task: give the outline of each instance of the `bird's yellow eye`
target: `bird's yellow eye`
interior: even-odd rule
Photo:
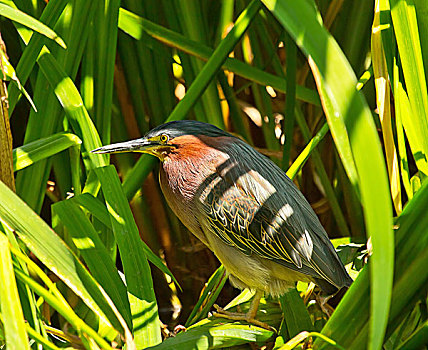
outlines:
[[[162,134],[160,137],[160,141],[163,143],[166,143],[167,142],[169,138],[166,134]]]

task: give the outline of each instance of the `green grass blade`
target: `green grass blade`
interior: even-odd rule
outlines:
[[[372,65],[374,73],[376,94],[376,103],[382,130],[383,142],[385,157],[390,185],[390,190],[393,203],[396,213],[400,214],[402,210],[402,204],[401,185],[399,171],[399,166],[397,158],[397,148],[394,140],[391,101],[391,85],[388,79],[388,71],[387,67],[385,46],[383,44],[386,40],[382,38],[381,21],[381,14],[387,12],[388,9],[382,7],[378,1],[375,7],[375,13],[373,23],[371,41],[372,61]]]
[[[9,241],[3,233],[0,233],[0,281],[2,285],[0,289],[0,304],[3,321],[5,336],[5,341],[7,349],[30,349],[27,334],[25,327],[24,317],[16,284],[11,255],[9,247]],[[2,182],[0,186],[4,186]]]
[[[140,241],[138,230],[128,203],[124,194],[118,177],[115,169],[112,165],[107,167],[97,168],[95,171],[101,183],[101,186],[109,213],[112,226],[120,252],[126,278],[126,282],[131,310],[133,325],[133,333],[137,347],[145,347],[158,344],[161,340],[160,329],[156,299],[153,289],[153,283],[148,262]]]
[[[360,196],[359,180],[354,158],[352,151],[348,133],[346,126],[342,118],[333,118],[337,112],[337,107],[334,99],[329,98],[327,87],[321,74],[316,64],[312,63],[314,61],[309,60],[309,63],[312,69],[316,82],[318,88],[320,92],[322,105],[325,112],[331,133],[337,147],[336,147],[343,165],[348,176],[348,178],[358,196]]]
[[[428,34],[428,9],[425,0],[414,0],[416,11],[417,18],[420,37],[426,38]],[[421,40],[420,44],[421,44],[422,53],[423,61],[427,63],[428,55],[428,44],[427,40]],[[428,65],[424,64],[425,72],[425,76],[428,77]]]
[[[16,72],[24,86],[36,62],[41,49],[47,40],[44,36],[37,35],[33,35],[23,53],[16,67]],[[52,0],[54,1],[49,1],[40,18],[40,21],[51,27],[54,27],[67,3],[67,0]],[[20,91],[14,86],[12,85],[8,87],[9,109],[11,115],[18,101],[20,96]]]
[[[104,144],[110,143],[111,125],[111,109],[113,93],[113,80],[116,52],[118,24],[119,0],[110,0],[98,3],[97,12],[94,18],[94,22],[92,35],[96,35],[94,42],[94,53],[95,57],[94,68],[94,113],[93,118]]]
[[[162,46],[147,35],[142,40],[135,42],[128,41],[126,46],[136,53],[137,64],[141,79],[139,82],[143,90],[143,101],[147,111],[142,115],[138,117],[142,119],[144,114],[150,115],[151,125],[157,125],[163,123],[172,109],[174,104],[172,75],[172,60],[171,53],[168,48]],[[159,14],[154,5],[155,1],[143,2],[135,0],[129,0],[124,4],[132,11],[138,14],[156,21],[163,21],[163,19],[159,18]],[[174,2],[170,1],[170,8],[165,15],[169,16],[170,11],[174,11]],[[124,62],[126,71],[132,69],[132,66],[128,67],[125,60]],[[132,70],[126,74],[136,74]],[[125,55],[131,58],[132,52]],[[130,85],[132,90],[134,85]],[[133,56],[130,60],[134,61]]]
[[[144,99],[140,96],[144,96],[144,89],[141,74],[135,74],[140,71],[138,64],[138,58],[132,38],[122,32],[119,32],[118,45],[118,51],[122,62],[126,62],[127,69],[124,69],[124,74],[128,87],[133,87],[128,89],[130,98],[132,102],[133,110],[141,133],[145,133],[149,130],[148,119],[146,117],[146,113],[144,103]],[[119,14],[123,12],[121,8]]]
[[[40,160],[50,157],[71,147],[75,147],[81,145],[81,140],[76,135],[68,133],[59,133],[24,145],[13,150],[13,163],[14,171],[20,170],[35,163]]]
[[[268,149],[279,150],[280,145],[275,135],[275,121],[273,115],[273,110],[271,98],[264,86],[260,86],[252,82],[251,89],[254,99],[255,107],[262,115],[268,118],[261,118],[261,125],[265,143]],[[254,24],[248,31],[249,45],[246,45],[244,40],[241,44],[244,58],[247,64],[252,64],[257,67],[261,68],[266,65],[263,61],[263,53],[266,49],[268,55],[272,57],[272,49],[270,43],[266,47],[262,46],[262,43],[257,40],[257,32],[261,32],[262,28],[261,20],[259,17],[254,19]]]
[[[188,318],[185,324],[185,327],[188,327],[199,321],[206,316],[208,312],[212,306],[215,302],[223,287],[227,280],[226,272],[224,267],[222,264],[212,275],[207,282],[204,287],[203,292]]]
[[[110,321],[116,320],[114,315],[109,306],[104,300],[95,281],[77,258],[53,230],[18,197],[0,181],[0,215],[1,221],[5,223],[14,230],[31,251],[35,254],[37,258],[56,274],[77,295],[100,317],[102,327],[111,327]],[[120,325],[116,321],[115,325],[120,330]],[[104,315],[108,314],[109,318]]]
[[[203,43],[208,41],[206,24],[203,19],[201,6],[200,2],[190,1],[176,1],[178,12],[177,10],[178,21],[181,25],[182,30],[185,36],[197,42]],[[206,87],[198,102],[200,103],[204,110],[204,118],[200,120],[208,122],[224,129],[224,123],[220,106],[218,91],[215,79],[210,83]],[[195,75],[202,70],[204,63],[191,56],[190,61],[191,67]],[[192,82],[191,80],[186,80],[187,86],[190,86]],[[197,115],[200,119],[202,116]]]
[[[85,332],[89,336],[96,342],[105,349],[112,350],[108,343],[94,330],[76,315],[70,305],[68,305],[65,301],[60,299],[44,288],[38,283],[19,270],[15,268],[15,273],[18,279],[30,287],[34,292],[42,297],[45,301],[59,312],[76,330],[80,336],[83,336]]]
[[[412,112],[411,116],[403,117],[403,126],[410,131],[409,139],[412,138],[412,142],[418,145],[418,150],[423,154],[418,154],[414,152],[416,159],[421,157],[424,161],[424,166],[421,170],[427,177],[428,165],[428,97],[427,84],[422,53],[415,8],[412,0],[390,0],[391,8],[391,15],[405,81],[406,88]]]
[[[89,116],[87,111],[83,104],[81,97],[72,80],[66,74],[52,55],[46,49],[43,50],[39,59],[41,69],[44,74],[51,85],[58,99],[63,107],[70,122],[76,134],[81,138],[83,147],[87,152],[83,155],[84,160],[88,159],[88,168],[103,166],[107,164],[107,157],[98,157],[91,153],[89,151],[102,145],[99,135]]]
[[[290,160],[290,155],[292,144],[294,125],[294,114],[296,99],[296,85],[297,63],[297,46],[288,33],[285,33],[285,44],[287,59],[286,66],[287,88],[284,115],[284,129],[285,139],[283,149],[282,167],[284,170],[288,168]]]
[[[223,324],[222,320],[218,319],[210,322],[188,330],[180,333],[175,337],[168,338],[164,342],[157,346],[149,348],[153,350],[174,349],[188,350],[193,349],[221,349],[248,343],[257,342],[263,343],[272,337],[273,332],[259,327],[237,324]]]
[[[201,95],[210,82],[221,67],[224,62],[237,43],[241,38],[260,9],[261,5],[258,1],[253,0],[250,4],[240,15],[236,21],[234,26],[225,38],[220,43],[208,61],[199,73],[195,80],[189,88],[185,96],[173,110],[167,121],[184,119],[186,115]]]
[[[369,349],[381,349],[387,324],[387,318],[391,302],[394,260],[394,238],[392,234],[392,209],[385,164],[376,129],[371,113],[362,96],[356,89],[357,80],[346,58],[336,42],[323,26],[319,23],[317,14],[310,2],[304,2],[265,0],[263,2],[289,32],[306,55],[310,56],[319,71],[319,81],[322,85],[320,91],[324,102],[328,102],[330,108],[325,109],[330,128],[340,154],[350,146],[358,173],[358,183],[361,194],[368,234],[372,237],[373,251],[371,269],[371,305],[370,334],[368,344]],[[338,136],[343,137],[345,141],[339,142]]]
[[[13,85],[25,96],[28,101],[35,112],[37,112],[37,109],[32,99],[28,93],[22,85],[16,74],[14,67],[11,65],[7,57],[5,52],[2,50],[0,52],[3,76],[3,80],[6,81],[12,81]]]
[[[338,226],[342,235],[349,236],[349,229],[340,205],[333,188],[322,160],[321,156],[316,148],[313,148],[311,152],[313,162],[314,162],[320,181],[323,187]],[[295,112],[296,121],[299,126],[303,136],[304,140],[308,143],[307,147],[311,147],[311,136],[309,128],[304,118],[302,111],[296,107]],[[292,172],[296,171],[295,167],[294,169],[291,169],[290,174],[296,176]],[[296,159],[296,161],[305,161],[299,157],[300,160]],[[304,158],[306,153],[301,153]],[[313,139],[316,140],[317,136],[316,134]],[[295,166],[299,166],[297,162]]]
[[[72,198],[71,201],[75,202],[87,210],[93,215],[108,228],[112,230],[112,225],[110,220],[110,216],[105,206],[97,199],[87,192],[83,194]],[[149,261],[152,263],[163,272],[171,277],[175,283],[179,286],[178,282],[172,273],[169,269],[163,262],[147,245],[144,241],[140,241],[144,251]]]
[[[144,31],[158,40],[166,44],[177,48],[185,52],[207,61],[212,55],[214,51],[210,48],[202,44],[189,39],[180,34],[158,25],[136,15],[122,8],[121,7],[119,15],[119,28],[139,41],[142,37]],[[236,59],[231,58],[227,58],[222,67],[249,80],[265,86],[268,85],[281,92],[286,93],[286,80],[257,68],[244,63]],[[320,104],[319,98],[316,92],[301,85],[296,85],[296,98],[303,101],[319,106]]]
[[[52,48],[53,55],[55,55],[55,59],[63,71],[72,78],[76,76],[89,28],[90,27],[80,25],[91,20],[94,12],[94,3],[81,0],[76,0],[73,4],[69,3],[57,24],[58,32],[62,33],[68,43],[68,50],[60,50],[60,48]],[[43,74],[38,74],[34,90],[34,102],[39,105],[39,113],[30,112],[27,125],[24,139],[24,143],[26,143],[48,136],[61,130],[60,124],[63,119],[63,110],[51,88],[47,88],[48,82]],[[22,198],[38,213],[41,209],[45,194],[45,185],[50,172],[51,164],[50,160],[43,160],[18,173],[16,181],[17,191]],[[49,72],[51,67],[48,65],[44,68]],[[46,57],[45,50],[43,54],[38,57]],[[81,138],[84,143],[88,141]],[[39,62],[39,66],[44,64]],[[45,116],[40,119],[40,115]]]
[[[407,350],[420,349],[428,343],[428,321],[425,321],[425,323],[412,333],[406,341],[397,348],[400,350]]]
[[[59,217],[67,229],[74,244],[79,250],[89,269],[94,277],[101,285],[110,297],[120,313],[128,324],[130,328],[132,323],[129,303],[127,297],[127,291],[125,286],[119,275],[114,263],[111,259],[109,254],[91,223],[80,208],[70,200],[59,202],[53,205],[52,209]]]
[[[26,324],[26,330],[30,338],[34,339],[38,344],[42,345],[45,349],[52,350],[60,350],[60,348],[58,347],[53,343],[48,340],[42,336],[28,324]]]
[[[292,180],[305,164],[312,152],[317,146],[327,133],[329,131],[329,127],[327,123],[325,123],[315,136],[314,136],[303,150],[288,169],[286,173]]]
[[[288,291],[281,296],[279,300],[280,300],[281,309],[282,309],[289,337],[291,338],[303,331],[310,331],[314,330],[314,328],[307,309],[304,303],[297,290],[294,288]]]
[[[425,212],[428,204],[428,181],[425,181],[420,189],[404,209],[396,223],[398,228],[395,232],[396,236],[394,285],[393,290],[391,308],[389,315],[388,329],[387,336],[397,329],[408,313],[420,298],[421,290],[425,289],[428,282],[428,271],[425,266],[428,258],[428,217]],[[369,268],[364,268],[359,275],[321,332],[334,340],[347,349],[359,349],[367,346],[369,311],[369,294],[370,290],[369,273]],[[316,341],[314,345],[321,350],[325,348]]]
[[[404,89],[403,82],[399,73],[400,69],[397,63],[397,59],[394,59],[394,91],[397,137],[397,141],[400,158],[401,178],[409,200],[413,198],[413,193],[410,182],[410,174],[407,156],[407,152],[405,140],[405,135],[404,131],[406,131],[407,137],[416,162],[416,166],[420,169],[423,170],[426,164],[424,159],[416,157],[417,153],[422,154],[422,146],[419,142],[419,135],[412,137],[418,133],[411,121],[411,109],[407,94]],[[404,130],[404,122],[407,118],[406,128]]]
[[[68,48],[64,42],[61,37],[57,35],[54,31],[44,24],[36,19],[17,9],[0,2],[0,15],[6,17],[27,27],[55,41],[59,45],[65,49]]]
[[[172,348],[183,349],[207,349],[226,348],[252,342],[260,343],[265,342],[273,336],[273,332],[253,325],[248,326],[241,323],[215,317],[211,317],[208,319],[204,319],[188,328],[186,332],[179,333],[176,337],[167,339],[161,344],[150,349],[168,349]],[[282,316],[281,311],[277,303],[267,301],[262,297],[256,318],[263,322],[267,322],[274,327],[278,327]],[[238,304],[240,308],[239,312],[247,312],[250,306],[251,299],[253,295],[247,288],[225,307],[226,310],[236,312]]]

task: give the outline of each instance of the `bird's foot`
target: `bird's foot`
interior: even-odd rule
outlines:
[[[244,321],[246,322],[266,329],[272,331],[276,333],[276,330],[272,327],[266,323],[260,321],[254,318],[255,317],[248,313],[243,313],[233,312],[227,311],[215,304],[213,305],[216,310],[216,311],[212,313],[214,317],[216,317],[223,318],[235,321]]]
[[[178,325],[174,327],[173,334],[175,337],[178,333],[182,332],[186,332],[187,330],[188,329],[184,326],[182,325]]]
[[[328,296],[316,295],[316,299],[319,304],[322,311],[330,318],[334,310],[333,307],[328,304],[328,302],[332,297],[333,296]]]

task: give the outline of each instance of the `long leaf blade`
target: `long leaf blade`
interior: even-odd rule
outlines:
[[[373,119],[365,101],[355,88],[357,80],[346,58],[336,42],[327,31],[319,22],[314,3],[307,1],[298,3],[291,0],[280,1],[270,0],[262,1],[294,38],[304,53],[309,56],[320,74],[315,76],[321,78],[317,80],[323,100],[330,106],[325,110],[329,124],[339,152],[350,144],[358,173],[358,182],[365,215],[367,231],[372,238],[373,250],[371,269],[371,308],[369,349],[380,349],[383,342],[391,300],[394,260],[394,239],[392,233],[392,209],[384,160]],[[344,137],[344,142],[340,142],[334,135]]]
[[[68,48],[67,47],[62,38],[56,34],[53,30],[41,22],[21,11],[17,9],[0,2],[0,15],[1,15],[21,24],[28,27],[41,34],[55,41],[59,45],[65,49]]]
[[[3,317],[3,323],[6,339],[6,347],[9,349],[29,349],[29,344],[26,330],[25,329],[24,317],[16,284],[11,255],[9,248],[9,241],[3,233],[0,233],[0,281],[2,285],[0,289],[0,301],[1,313]]]
[[[16,231],[21,239],[36,256],[42,262],[67,284],[73,291],[78,296],[100,317],[103,327],[111,328],[111,322],[115,321],[115,326],[120,330],[120,325],[113,314],[110,308],[101,295],[98,287],[92,277],[72,252],[52,229],[37,215],[15,194],[0,181],[0,220]],[[105,314],[109,315],[108,319]]]
[[[145,347],[158,344],[161,340],[160,329],[160,324],[157,307],[157,303],[153,289],[153,283],[150,270],[146,256],[141,246],[138,230],[128,203],[124,194],[118,177],[113,165],[101,168],[96,168],[95,171],[101,183],[101,187],[104,195],[112,226],[120,252],[125,274],[129,300],[130,304],[133,324],[133,331],[137,347]]]

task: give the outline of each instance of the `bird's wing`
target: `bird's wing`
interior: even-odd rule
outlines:
[[[247,255],[254,254],[260,257],[273,260],[289,268],[311,276],[315,278],[324,280],[337,287],[347,286],[347,276],[326,234],[314,213],[298,189],[292,183],[291,196],[277,191],[271,183],[253,170],[245,170],[241,167],[236,167],[222,173],[214,174],[211,183],[204,189],[200,199],[203,211],[211,229],[224,243],[235,247]],[[305,205],[300,203],[303,197]],[[317,230],[322,232],[313,232]]]

